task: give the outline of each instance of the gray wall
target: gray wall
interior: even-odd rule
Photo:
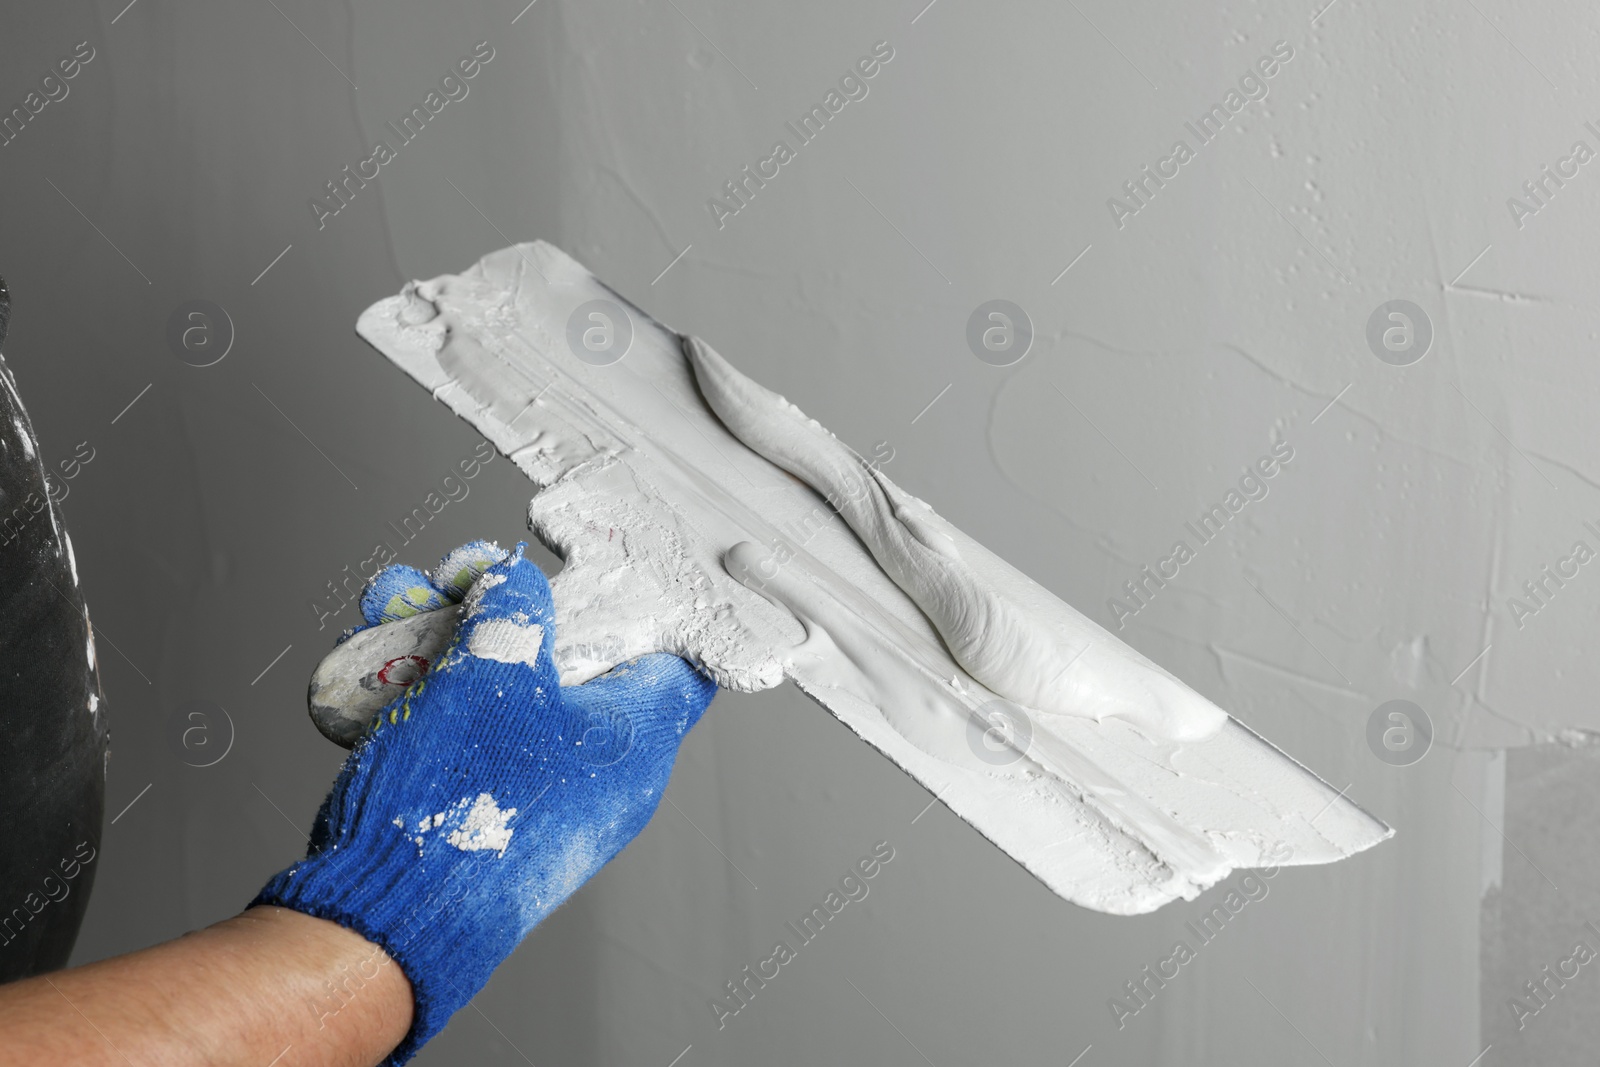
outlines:
[[[304,680],[351,610],[323,629],[307,604],[429,492],[477,438],[353,336],[356,314],[409,279],[458,270],[506,242],[546,237],[668,323],[699,334],[853,443],[892,442],[894,478],[1099,621],[1116,626],[1108,600],[1278,440],[1294,446],[1294,462],[1121,634],[1399,829],[1396,839],[1336,867],[1290,870],[1119,1031],[1107,1006],[1214,898],[1128,920],[1064,905],[796,691],[721,696],[686,747],[662,813],[641,838],[533,936],[418,1063],[637,1063],[724,1064],[1038,1062],[1083,1064],[1440,1063],[1566,1062],[1596,1036],[1589,969],[1518,1032],[1504,1002],[1600,919],[1593,859],[1576,814],[1592,807],[1596,587],[1587,565],[1531,615],[1508,602],[1600,521],[1600,453],[1590,429],[1596,399],[1592,163],[1519,220],[1505,201],[1584,139],[1596,27],[1585,5],[1276,4],[810,3],[483,3],[211,4],[113,0],[9,12],[0,51],[0,104],[9,109],[80,40],[97,55],[0,155],[0,263],[17,305],[7,353],[50,459],[86,439],[97,449],[65,505],[100,640],[114,732],[103,865],[76,959],[101,959],[228,916],[293,857],[340,758],[304,717]],[[897,850],[871,891],[720,1031],[708,1002],[878,840]],[[776,140],[880,39],[896,51],[869,89],[720,229],[705,201]],[[307,202],[484,39],[496,54],[470,88],[320,230]],[[1158,159],[1280,39],[1295,52],[1252,101],[1120,227],[1106,201]],[[518,537],[528,486],[497,460],[404,551],[420,563],[473,536]],[[992,297],[1020,303],[1037,331],[1029,356],[1003,370],[978,361],[963,339],[969,312]],[[169,314],[197,297],[225,307],[237,337],[216,366],[189,367],[164,342]],[[1392,767],[1367,744],[1368,716],[1391,698],[1423,707],[1437,736],[1421,763]],[[1374,308],[1413,300],[1433,326],[1427,357],[1405,368],[1379,361],[1365,337]],[[194,701],[211,708],[207,746],[179,743]]]

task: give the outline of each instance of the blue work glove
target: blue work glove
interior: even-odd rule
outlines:
[[[681,742],[716,693],[714,684],[677,656],[645,656],[583,685],[561,688],[553,662],[554,622],[549,583],[519,547],[483,571],[488,558],[451,570],[452,554],[431,579],[408,567],[376,576],[361,604],[370,624],[398,616],[395,599],[432,603],[422,588],[432,588],[446,604],[469,582],[457,634],[429,671],[382,711],[347,759],[315,823],[307,857],[274,877],[252,903],[290,908],[348,926],[381,947],[399,963],[414,989],[413,1028],[386,1062],[403,1064],[471,998],[524,937],[641,831],[657,808]]]

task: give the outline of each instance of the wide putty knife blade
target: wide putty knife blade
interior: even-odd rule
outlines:
[[[1370,847],[1393,832],[1235,719],[1200,744],[1156,743],[1121,721],[1033,714],[1029,739],[997,754],[985,736],[994,695],[961,671],[916,605],[882,572],[858,539],[811,488],[742,446],[707,408],[680,345],[682,340],[551,245],[535,242],[493,252],[464,273],[414,283],[363,313],[357,332],[487,438],[537,485],[529,526],[566,563],[554,584],[563,682],[578,683],[636,655],[662,650],[687,656],[727,687],[757,691],[789,678],[1065,899],[1100,911],[1134,915],[1198,893],[1239,867],[1327,863]],[[320,671],[312,702],[327,733],[351,739],[373,709],[403,689],[404,671],[387,688],[375,682],[379,667],[442,639],[417,630],[340,646]],[[629,337],[624,357],[608,364],[572,341],[591,323]],[[761,565],[758,594],[729,572]],[[764,555],[782,548],[783,565],[763,566]],[[805,626],[786,606],[807,604]]]

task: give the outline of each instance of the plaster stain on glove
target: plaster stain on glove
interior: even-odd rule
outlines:
[[[520,623],[514,618],[481,620],[473,629],[468,644],[468,655],[505,663],[516,663],[534,667],[542,649],[544,629],[541,625]]]
[[[472,803],[472,807],[458,827],[452,830],[446,839],[449,844],[462,851],[476,851],[493,850],[502,856],[509,845],[513,832],[506,824],[517,812],[516,807],[501,811],[490,793],[480,793]],[[471,798],[463,798],[456,806],[458,810],[466,806]]]
[[[518,813],[516,808],[500,809],[491,794],[484,792],[475,797],[464,797],[449,809],[419,819],[415,832],[420,836],[449,822],[453,825],[445,840],[451,846],[466,852],[491,850],[502,856],[509,845],[513,832],[507,825],[510,818]],[[392,824],[404,831],[406,823],[403,817],[396,816]],[[426,842],[424,837],[416,836],[412,839],[420,847]]]
[[[504,584],[506,577],[504,573],[486,573],[472,586],[461,602],[466,616],[473,617],[481,614],[484,597],[497,586]]]

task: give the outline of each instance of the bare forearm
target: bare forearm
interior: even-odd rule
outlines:
[[[412,992],[403,972],[378,947],[344,927],[282,908],[262,907],[177,940],[125,956],[0,987],[0,1067],[60,1063],[184,1067],[202,1064],[367,1067],[382,1060],[403,1038],[411,1024]]]

